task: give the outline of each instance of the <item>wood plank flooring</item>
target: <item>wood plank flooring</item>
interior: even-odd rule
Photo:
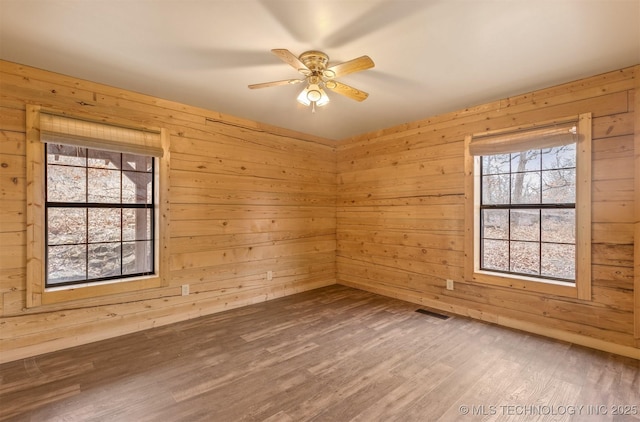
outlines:
[[[0,420],[23,421],[454,421],[640,421],[640,361],[633,360],[456,316],[445,320],[417,312],[416,305],[337,285],[242,308],[10,363],[0,365]]]

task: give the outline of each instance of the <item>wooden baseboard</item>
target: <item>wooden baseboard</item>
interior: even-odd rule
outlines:
[[[381,287],[374,287],[354,282],[338,280],[338,284],[367,291],[389,297],[426,306],[435,309],[492,323],[506,327],[523,331],[607,352],[640,360],[640,349],[635,347],[622,345],[583,335],[510,318],[491,313],[476,310],[418,296],[419,295]]]

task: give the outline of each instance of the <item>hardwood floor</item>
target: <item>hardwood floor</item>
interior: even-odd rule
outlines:
[[[460,317],[445,319],[417,312],[416,305],[341,286],[332,286],[301,294],[7,364],[0,366],[0,419],[16,421],[456,421],[549,421],[640,421],[640,361],[625,358]]]

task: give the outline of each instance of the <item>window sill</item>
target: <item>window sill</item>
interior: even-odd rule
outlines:
[[[160,276],[155,275],[153,276],[147,276],[108,281],[101,283],[92,283],[48,288],[42,293],[41,304],[44,305],[76,300],[89,299],[109,295],[162,287],[162,280]]]
[[[493,286],[519,290],[543,294],[560,296],[574,298],[578,298],[578,290],[575,283],[557,281],[532,277],[493,273],[488,271],[477,270],[473,272],[470,282],[474,282]]]

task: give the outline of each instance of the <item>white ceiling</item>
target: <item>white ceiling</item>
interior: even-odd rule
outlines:
[[[339,139],[420,119],[640,63],[640,0],[248,0],[0,0],[0,58],[7,60],[150,95],[332,139]],[[294,100],[302,85],[280,86],[250,91],[248,84],[296,78],[300,75],[270,52],[274,48],[285,48],[296,54],[318,48],[330,55],[330,65],[368,54],[376,64],[375,68],[337,79],[370,94],[362,104],[329,91],[331,102],[314,113]]]

